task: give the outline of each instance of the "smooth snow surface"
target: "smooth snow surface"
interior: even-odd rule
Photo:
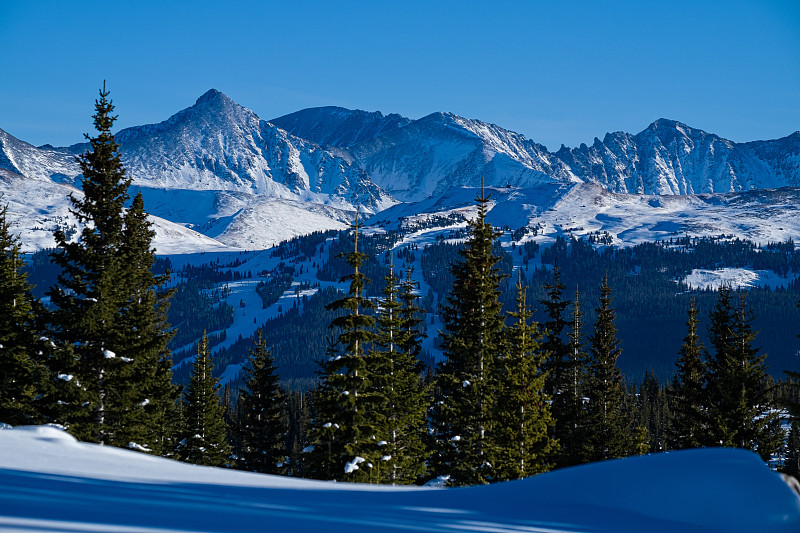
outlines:
[[[80,443],[58,428],[46,426],[12,428],[0,424],[0,531],[49,532],[175,532],[310,531],[343,532],[364,531],[513,532],[795,532],[800,530],[800,498],[753,453],[730,449],[707,449],[652,455],[571,468],[516,482],[460,489],[382,487],[301,480],[183,464],[132,451]]]

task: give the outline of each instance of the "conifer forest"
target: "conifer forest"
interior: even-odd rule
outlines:
[[[26,256],[0,204],[0,421],[12,425],[59,424],[81,440],[127,448],[197,464],[316,479],[385,484],[422,484],[437,478],[451,485],[474,485],[517,479],[572,465],[661,451],[716,446],[753,450],[774,468],[796,476],[800,469],[800,374],[788,371],[798,349],[800,287],[793,281],[784,288],[694,290],[676,281],[694,269],[746,265],[785,274],[800,271],[800,254],[792,241],[761,246],[729,235],[717,239],[681,237],[623,248],[608,246],[601,234],[586,239],[564,236],[545,246],[527,238],[535,229],[496,228],[486,221],[491,192],[478,194],[476,216],[428,247],[396,246],[405,237],[400,230],[369,231],[357,211],[347,231],[318,232],[281,243],[270,252],[281,264],[273,272],[234,272],[219,262],[173,266],[168,257],[157,257],[143,196],[133,190],[112,132],[114,107],[104,86],[95,104],[94,133],[80,161],[84,196],[72,198],[72,211],[81,224],[74,236],[60,229],[53,234],[57,247]],[[257,292],[265,309],[294,287],[297,258],[320,257],[315,279],[339,285],[296,285],[296,301],[259,326],[255,337],[238,339],[212,354],[239,310],[225,301],[226,282],[258,278]],[[221,369],[241,361],[241,374],[222,382]]]

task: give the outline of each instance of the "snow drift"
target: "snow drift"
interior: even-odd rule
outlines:
[[[469,488],[449,489],[373,486],[311,481],[189,465],[126,450],[81,443],[56,427],[43,426],[0,429],[0,531],[132,532],[240,531],[369,531],[600,532],[794,532],[800,530],[800,497],[753,453],[732,449],[703,449],[644,456],[587,465],[541,475],[521,481]]]

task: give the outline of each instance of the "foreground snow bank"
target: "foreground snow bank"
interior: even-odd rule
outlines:
[[[554,472],[515,482],[461,489],[394,488],[310,481],[189,465],[126,450],[81,443],[54,426],[0,428],[0,531],[134,532],[243,531],[321,531],[332,532],[386,530],[402,531],[563,532],[710,532],[800,532],[800,498],[753,453],[730,449],[706,449],[651,455],[588,465]]]

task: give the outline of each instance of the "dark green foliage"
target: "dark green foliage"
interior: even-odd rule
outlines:
[[[160,452],[165,436],[168,411],[174,403],[176,392],[170,381],[170,356],[166,346],[170,336],[166,313],[168,295],[157,292],[167,278],[153,276],[154,253],[150,246],[153,237],[140,194],[135,198],[131,207],[125,211],[130,182],[120,161],[117,144],[110,130],[115,119],[107,91],[102,90],[96,105],[95,124],[98,136],[90,139],[91,149],[78,158],[83,174],[83,198],[72,197],[73,213],[83,225],[78,241],[72,242],[62,229],[54,232],[58,248],[51,258],[63,271],[49,293],[54,310],[49,320],[53,338],[60,343],[48,365],[56,382],[63,381],[50,399],[50,405],[58,405],[56,419],[64,422],[75,435],[81,439]]]
[[[19,239],[11,233],[10,222],[6,218],[7,206],[0,206],[0,422],[16,425],[36,424],[44,420],[37,398],[46,392],[48,385],[43,364],[44,351],[52,352],[52,347],[41,341],[36,319],[39,308],[31,293],[20,252]]]
[[[305,477],[305,455],[303,451],[308,444],[308,433],[311,419],[310,396],[309,392],[284,389],[284,394],[286,398],[286,425],[287,429],[286,448],[289,459],[283,470],[287,475],[297,477]]]
[[[724,288],[719,291],[718,303],[710,316],[709,334],[710,343],[714,350],[708,364],[708,390],[710,425],[708,445],[719,445],[743,448],[757,451],[765,460],[780,447],[779,419],[772,409],[771,395],[768,387],[765,357],[752,345],[757,333],[752,330],[752,318],[742,294],[736,307],[731,301],[731,290]]]
[[[381,411],[385,440],[379,442],[380,462],[375,464],[378,480],[394,484],[413,484],[426,472],[426,450],[423,440],[425,432],[425,417],[428,406],[428,389],[421,384],[422,364],[415,357],[420,351],[421,339],[417,327],[420,321],[413,291],[410,266],[403,286],[399,286],[399,279],[394,273],[394,264],[392,255],[381,299],[378,304],[377,327],[374,347],[370,355],[370,363],[374,377],[371,386],[373,393],[382,397],[383,405]]]
[[[217,378],[213,378],[213,365],[208,348],[207,338],[204,333],[197,348],[197,356],[193,364],[192,376],[184,395],[183,420],[184,427],[181,433],[182,437],[176,451],[181,460],[194,464],[212,466],[224,466],[230,463],[230,449],[227,439],[227,429],[225,423],[225,413],[219,395],[220,386]]]
[[[321,478],[354,481],[377,481],[373,472],[375,463],[380,459],[377,443],[385,439],[381,409],[384,405],[384,399],[374,391],[372,383],[374,371],[371,367],[368,349],[375,336],[374,330],[375,318],[367,313],[375,305],[364,295],[366,280],[360,269],[367,256],[358,247],[360,225],[357,220],[352,226],[354,238],[353,249],[345,258],[352,271],[340,280],[350,282],[348,295],[329,304],[328,309],[343,312],[333,319],[330,326],[337,334],[330,344],[327,359],[321,362],[320,380],[314,395],[315,414],[311,438],[314,447],[309,475]]]
[[[709,422],[707,409],[708,405],[706,390],[707,369],[703,360],[704,354],[704,347],[699,335],[698,311],[692,298],[690,305],[686,336],[680,349],[680,357],[677,363],[677,371],[674,381],[672,395],[672,412],[674,419],[668,435],[668,448],[673,449],[680,449],[700,447],[708,443]]]
[[[435,475],[449,475],[451,484],[471,485],[489,482],[496,476],[493,469],[494,451],[492,447],[494,385],[493,372],[503,346],[502,336],[504,324],[499,299],[502,276],[497,267],[500,258],[493,253],[493,244],[499,235],[486,220],[488,198],[482,195],[476,199],[479,205],[478,216],[470,225],[471,235],[465,247],[460,252],[462,261],[451,266],[454,279],[451,291],[442,308],[442,317],[445,327],[441,344],[445,359],[440,365],[436,379],[437,395],[432,412],[432,422],[437,448],[430,462]]]
[[[584,443],[588,437],[587,430],[587,412],[585,398],[588,393],[590,371],[588,367],[589,359],[583,338],[583,316],[580,303],[580,292],[576,289],[573,304],[572,316],[569,325],[567,357],[564,361],[562,379],[562,388],[553,400],[552,409],[555,419],[554,436],[560,448],[556,461],[558,467],[574,466],[583,462],[584,452]]]
[[[606,277],[603,282],[592,335],[589,339],[590,345],[590,373],[588,384],[587,421],[588,437],[585,445],[584,456],[586,461],[597,461],[627,456],[633,447],[629,424],[624,418],[622,376],[616,362],[621,352],[615,324],[615,312],[611,305],[611,288]]]
[[[541,338],[537,323],[529,321],[532,314],[526,303],[526,287],[522,284],[521,273],[517,284],[517,309],[507,314],[513,323],[505,331],[505,344],[503,353],[497,362],[496,380],[497,384],[493,406],[495,430],[492,435],[495,458],[495,480],[519,479],[549,470],[557,445],[550,435],[554,422],[545,392],[545,375],[541,369],[545,358],[540,343]]]
[[[263,338],[260,329],[256,335],[255,345],[251,352],[248,363],[245,367],[245,388],[240,392],[236,420],[237,424],[236,433],[241,445],[238,464],[242,469],[264,473],[277,473],[282,470],[276,465],[285,463],[286,455],[286,427],[285,396],[279,385],[279,380],[272,356]]]
[[[669,404],[669,395],[667,389],[660,384],[654,373],[649,372],[639,387],[637,396],[629,395],[628,399],[632,404],[631,409],[634,422],[634,451],[638,454],[659,452],[669,449],[668,436],[671,431],[671,420]]]
[[[790,430],[788,436],[784,463],[781,471],[796,478],[800,479],[800,423],[796,419],[791,422]]]

